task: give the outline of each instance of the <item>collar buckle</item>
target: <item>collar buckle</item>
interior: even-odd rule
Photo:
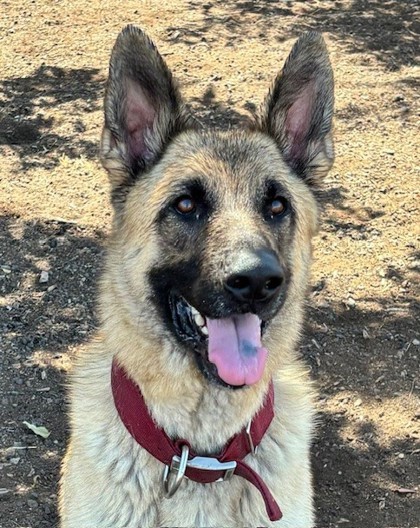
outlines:
[[[189,449],[187,445],[183,445],[180,457],[176,455],[173,456],[170,466],[165,465],[163,480],[165,495],[168,498],[172,497],[178,489],[184,477],[188,479],[185,474],[187,467],[192,469],[204,471],[223,471],[224,475],[213,482],[221,482],[229,479],[234,473],[238,463],[235,461],[221,462],[215,458],[197,456],[188,461]]]
[[[215,458],[209,457],[203,457],[197,456],[192,459],[188,461],[187,466],[197,470],[214,471],[224,471],[224,475],[214,482],[219,482],[227,480],[231,478],[235,471],[237,465],[236,461],[221,462]]]

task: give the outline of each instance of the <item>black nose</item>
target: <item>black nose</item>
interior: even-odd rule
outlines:
[[[254,252],[240,253],[234,267],[233,273],[228,276],[224,283],[225,289],[231,293],[236,299],[242,302],[258,301],[259,302],[269,302],[279,291],[284,279],[283,271],[275,254],[270,250],[261,250]]]

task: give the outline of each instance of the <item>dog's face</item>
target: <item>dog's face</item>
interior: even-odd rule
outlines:
[[[287,332],[287,324],[298,318],[310,259],[311,238],[317,228],[317,208],[312,188],[331,167],[333,156],[331,138],[333,91],[332,74],[322,37],[313,33],[307,34],[297,42],[281,74],[277,78],[255,123],[245,130],[222,132],[200,130],[190,119],[169,71],[154,46],[140,30],[130,26],[119,35],[111,58],[110,75],[105,104],[106,121],[102,141],[102,161],[110,175],[115,212],[113,266],[118,268],[117,289],[123,297],[128,316],[135,326],[148,313],[150,330],[172,341],[174,353],[189,357],[204,379],[232,388],[255,384],[264,376],[269,351],[264,346],[265,334]]]

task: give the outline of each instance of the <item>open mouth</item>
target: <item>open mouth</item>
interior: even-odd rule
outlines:
[[[264,325],[257,315],[252,313],[238,314],[233,314],[228,317],[215,319],[203,315],[182,297],[172,293],[169,297],[169,306],[176,335],[181,340],[189,344],[194,351],[199,368],[208,379],[219,383],[223,385],[236,388],[257,383],[262,377],[268,353],[261,343],[261,336]]]

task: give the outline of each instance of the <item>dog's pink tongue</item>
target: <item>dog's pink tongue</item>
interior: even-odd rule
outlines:
[[[206,319],[206,324],[208,331],[208,356],[210,361],[216,365],[219,377],[230,385],[250,385],[259,381],[262,377],[268,352],[261,345],[261,321],[255,314],[238,315],[223,319]]]

